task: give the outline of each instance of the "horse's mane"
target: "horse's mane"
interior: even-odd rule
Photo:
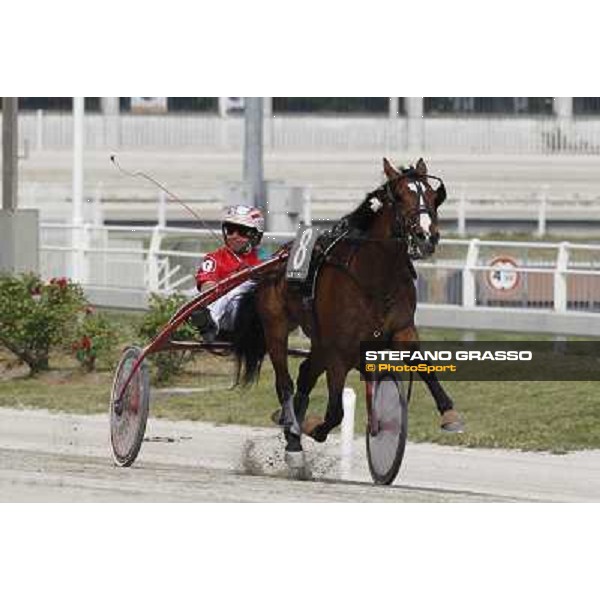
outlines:
[[[350,213],[342,217],[341,221],[346,227],[364,232],[368,230],[371,225],[373,220],[377,213],[373,208],[372,202],[377,199],[379,192],[381,188],[378,189],[366,195],[364,201]]]
[[[372,206],[372,200],[378,198],[384,187],[383,185],[375,190],[367,194],[360,205],[350,213],[344,216],[340,222],[351,229],[357,229],[362,232],[366,232],[370,227],[377,212]],[[401,175],[410,179],[415,178],[419,178],[419,174],[413,166],[401,168]]]

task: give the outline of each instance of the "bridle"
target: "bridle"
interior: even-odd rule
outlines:
[[[399,174],[389,180],[366,197],[377,198],[386,205],[386,203],[392,208],[394,217],[391,238],[407,244],[410,258],[420,258],[420,252],[417,241],[424,239],[422,223],[422,218],[427,217],[431,223],[435,221],[433,211],[427,204],[425,197],[425,186],[418,180],[425,179],[438,180],[443,187],[443,182],[441,178],[431,175],[419,175],[412,171]],[[403,215],[400,209],[401,199],[393,189],[393,185],[403,179],[407,179],[415,181],[413,191],[418,195],[418,205]],[[432,236],[432,243],[437,244],[440,235]]]
[[[387,204],[393,211],[393,221],[391,236],[383,238],[376,238],[362,234],[358,236],[350,229],[344,227],[323,253],[323,263],[335,268],[343,273],[353,281],[364,297],[372,301],[378,301],[382,299],[380,295],[375,293],[361,282],[351,268],[352,263],[363,243],[385,244],[391,241],[395,244],[404,245],[409,259],[424,257],[415,240],[419,233],[420,225],[419,219],[421,215],[426,215],[434,222],[432,211],[427,206],[425,199],[425,188],[419,185],[416,186],[419,199],[418,206],[405,216],[401,212],[400,205],[402,201],[394,191],[392,184],[403,179],[416,179],[430,178],[438,181],[443,185],[441,178],[429,175],[419,175],[413,171],[405,173],[401,173],[390,179],[366,196],[365,203],[370,201],[377,200],[379,207],[371,203],[370,209],[375,213],[379,212]],[[329,253],[342,239],[351,243],[351,252],[342,258]],[[313,281],[311,296],[313,299],[316,294],[317,276]],[[416,274],[410,260],[408,260],[409,270],[415,279]],[[318,331],[318,321],[315,314],[316,331]],[[383,325],[383,321],[376,330],[381,331]],[[390,281],[400,281],[397,277]]]

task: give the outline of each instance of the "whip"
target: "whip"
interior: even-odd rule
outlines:
[[[149,175],[141,171],[131,171],[123,168],[118,162],[115,154],[111,154],[110,159],[114,166],[123,174],[130,177],[137,177],[145,179],[166,193],[169,198],[177,202],[181,205],[200,222],[201,225],[210,232],[221,245],[222,240],[207,224],[200,216],[197,212],[193,210],[190,206],[169,190],[161,183]]]

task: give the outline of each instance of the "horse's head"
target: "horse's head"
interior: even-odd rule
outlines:
[[[385,157],[382,162],[387,180],[384,186],[388,199],[394,206],[394,213],[400,229],[406,236],[410,258],[417,259],[426,258],[433,254],[440,237],[438,222],[438,208],[446,197],[446,191],[443,182],[440,178],[428,175],[426,163],[421,157],[415,167],[399,170],[394,167]],[[430,184],[429,179],[438,180],[440,184],[435,190]]]

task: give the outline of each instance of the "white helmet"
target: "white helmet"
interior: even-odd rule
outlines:
[[[252,235],[252,244],[257,245],[260,241],[264,232],[265,224],[264,216],[259,208],[243,205],[236,205],[225,208],[225,216],[222,222],[223,230],[226,224],[235,224],[255,230],[256,234]]]

